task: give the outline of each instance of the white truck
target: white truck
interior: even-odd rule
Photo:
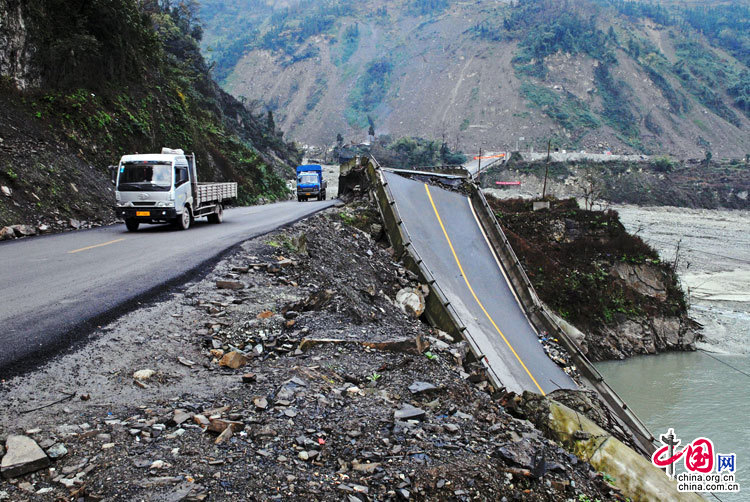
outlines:
[[[137,231],[141,223],[157,223],[172,222],[178,229],[185,230],[190,227],[195,218],[206,216],[209,222],[217,224],[223,222],[223,207],[237,198],[237,183],[198,183],[194,154],[186,155],[182,150],[163,148],[160,154],[136,154],[123,156],[117,166],[113,166],[113,182],[115,183],[116,215],[124,220],[128,231]]]

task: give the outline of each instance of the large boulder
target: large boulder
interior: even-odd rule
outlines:
[[[12,227],[7,226],[5,227],[0,228],[0,241],[5,240],[13,239],[16,238],[15,232]]]
[[[34,440],[26,436],[20,435],[11,435],[7,437],[6,448],[7,452],[3,458],[0,467],[0,471],[3,477],[8,479],[45,468],[50,464],[49,458]]]
[[[666,300],[667,296],[664,273],[663,271],[656,267],[648,264],[634,264],[623,262],[618,262],[612,267],[611,272],[612,275],[624,281],[628,286],[644,296],[652,297],[661,300]]]

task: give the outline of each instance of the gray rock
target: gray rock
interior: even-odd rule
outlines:
[[[13,229],[17,237],[32,236],[37,234],[37,228],[27,225],[13,225],[11,228]]]
[[[473,415],[467,414],[460,411],[456,411],[453,416],[457,418],[469,420],[473,420],[474,419]]]
[[[424,418],[426,412],[419,408],[406,404],[401,409],[394,412],[394,418],[397,420],[410,420],[408,419],[419,420]]]
[[[34,440],[26,436],[16,435],[9,435],[6,442],[6,448],[7,452],[4,456],[0,465],[0,471],[3,477],[8,479],[39,470],[48,466],[50,462],[47,456]]]
[[[5,226],[7,227],[4,227],[0,228],[0,241],[5,240],[15,239],[16,237],[14,230],[10,227]]]
[[[54,460],[64,457],[69,452],[63,443],[57,443],[52,446],[46,450],[47,455]]]
[[[1,191],[3,195],[7,197],[11,197],[12,195],[12,189],[6,186],[1,186],[0,189],[0,193]]]
[[[498,448],[496,451],[497,456],[504,459],[505,461],[523,468],[530,469],[534,468],[534,458],[536,454],[536,449],[527,441],[523,440]]]
[[[428,382],[414,381],[409,387],[410,393],[416,394],[433,390],[438,388],[434,385]]]
[[[216,280],[216,288],[221,289],[239,290],[245,288],[245,286],[242,282],[238,281],[230,281]]]

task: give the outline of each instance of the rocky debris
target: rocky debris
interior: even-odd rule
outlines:
[[[223,356],[219,362],[219,366],[224,366],[233,369],[237,369],[241,367],[246,365],[248,361],[248,357],[244,354],[237,351],[231,351]]]
[[[14,229],[6,225],[6,227],[4,227],[0,228],[0,240],[7,240],[16,238]]]
[[[0,186],[0,191],[2,194],[3,195],[7,197],[11,197],[12,195],[12,189],[6,186]]]
[[[17,435],[9,435],[6,441],[6,452],[0,464],[0,471],[5,479],[9,479],[42,469],[48,466],[50,462],[48,457],[45,453],[34,440],[27,436]]]
[[[406,404],[394,412],[394,419],[399,420],[419,420],[425,417],[426,411],[408,404]]]
[[[216,287],[220,289],[236,290],[240,290],[245,288],[245,286],[242,282],[238,281],[224,280],[216,280]]]
[[[416,278],[395,261],[385,243],[375,243],[367,232],[346,224],[335,209],[268,236],[246,242],[237,253],[219,263],[206,278],[164,302],[119,321],[88,347],[76,380],[83,390],[97,388],[97,396],[108,396],[106,409],[96,402],[75,400],[34,412],[35,436],[46,449],[64,441],[68,454],[56,460],[54,473],[29,474],[21,480],[57,499],[180,500],[236,500],[248,494],[271,500],[503,500],[577,500],[580,493],[604,501],[614,500],[612,489],[597,482],[589,465],[573,459],[525,420],[512,414],[523,412],[494,391],[468,354],[466,343],[429,327],[394,304],[393,298],[403,288],[421,288]],[[0,388],[0,397],[10,410],[27,398],[23,385],[48,386],[48,376],[33,373]],[[308,255],[321,261],[266,244],[305,234]],[[145,393],[131,387],[133,369],[157,368],[148,381],[159,381]],[[510,460],[521,447],[542,458],[529,469]],[[233,351],[248,358],[241,372],[219,364],[222,358]],[[217,289],[214,281],[241,273],[244,290]],[[262,264],[277,262],[281,250],[295,263],[272,272]],[[14,484],[2,487],[14,501],[31,497]],[[9,429],[27,421],[0,409]],[[146,331],[150,334],[139,342],[131,333]],[[543,473],[531,473],[536,464],[546,466]],[[377,213],[350,211],[357,217]],[[362,218],[361,225],[366,229],[373,223]],[[495,450],[505,447],[506,458]],[[196,364],[186,366],[180,357]]]
[[[314,346],[326,344],[354,344],[373,349],[393,352],[420,353],[429,346],[422,343],[419,338],[413,339],[404,338],[400,339],[379,341],[380,342],[360,341],[355,341],[344,339],[320,338],[304,338],[300,341],[299,350],[304,351],[308,350]]]
[[[540,332],[538,335],[538,339],[548,357],[564,370],[571,377],[578,382],[580,377],[576,366],[571,360],[569,353],[559,344],[559,340],[545,332]]]
[[[412,394],[418,394],[430,391],[436,390],[437,388],[436,386],[430,383],[418,381],[414,381],[408,388]]]
[[[32,236],[37,234],[37,230],[35,227],[28,225],[14,225],[10,227],[14,232],[16,237],[23,237]]]
[[[139,370],[133,373],[133,377],[136,381],[140,381],[142,382],[150,380],[156,373],[153,369],[144,369],[143,370]]]
[[[68,454],[68,450],[63,443],[56,443],[50,447],[45,450],[48,457],[53,460],[56,460],[61,458]]]
[[[425,309],[425,300],[421,288],[404,288],[397,292],[395,300],[399,307],[404,313],[408,313],[417,317],[421,316]]]

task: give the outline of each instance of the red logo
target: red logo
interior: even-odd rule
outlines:
[[[682,450],[676,451],[676,448],[681,442],[674,434],[672,428],[667,433],[661,437],[663,446],[657,450],[652,456],[652,463],[658,467],[667,468],[667,472],[670,477],[674,477],[674,469],[673,464],[683,457],[686,470],[690,472],[708,473],[713,471],[714,467],[714,446],[710,439],[702,437],[697,438],[692,442],[686,445]]]

